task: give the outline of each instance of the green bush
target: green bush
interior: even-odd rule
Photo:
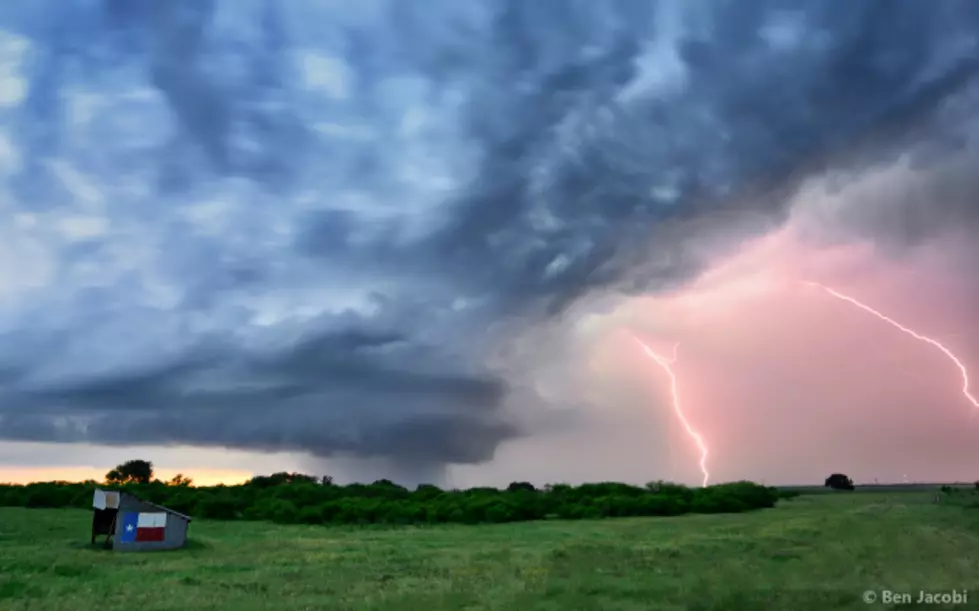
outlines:
[[[238,518],[240,513],[236,499],[229,495],[221,493],[202,497],[195,507],[193,514],[201,518],[221,520],[232,520]],[[189,503],[185,501],[182,505],[186,506]],[[175,506],[171,508],[177,510]],[[179,501],[181,497],[177,497]]]
[[[126,483],[117,488],[194,517],[219,520],[257,520],[288,524],[376,524],[501,523],[554,518],[574,520],[637,516],[675,516],[687,513],[731,513],[773,507],[777,501],[794,495],[750,482],[736,482],[695,489],[665,482],[655,482],[642,487],[613,482],[602,482],[580,485],[556,484],[539,489],[526,482],[514,482],[504,490],[483,487],[466,490],[445,490],[426,484],[410,490],[383,479],[371,484],[334,485],[330,478],[283,473],[255,478],[246,484],[232,486],[196,487],[184,484],[158,482]],[[43,508],[90,507],[95,483],[48,482],[25,485],[0,485],[0,505]]]

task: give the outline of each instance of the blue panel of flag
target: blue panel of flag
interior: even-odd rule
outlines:
[[[122,528],[120,536],[120,541],[124,543],[131,543],[136,541],[136,538],[138,526],[138,513],[132,512],[122,513]]]

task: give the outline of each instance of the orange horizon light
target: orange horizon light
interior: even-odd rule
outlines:
[[[57,481],[80,482],[91,480],[102,482],[112,467],[94,467],[72,466],[50,467],[12,467],[0,466],[0,483],[17,484]],[[210,486],[222,484],[233,485],[242,483],[252,478],[254,474],[250,472],[222,469],[183,470],[162,468],[154,470],[156,479],[167,481],[180,474],[191,479],[195,485]]]

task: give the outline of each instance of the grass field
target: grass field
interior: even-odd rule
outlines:
[[[313,609],[460,611],[465,609],[531,611],[684,609],[721,611],[866,609],[888,607],[863,603],[864,590],[974,590],[974,601],[956,608],[979,608],[979,509],[933,504],[933,492],[879,492],[805,496],[781,503],[776,509],[744,514],[568,522],[550,521],[493,526],[371,529],[283,526],[255,523],[194,521],[188,548],[171,552],[121,554],[87,547],[90,514],[85,511],[0,508],[0,611],[300,610]]]

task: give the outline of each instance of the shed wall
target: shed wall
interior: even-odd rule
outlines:
[[[113,549],[120,551],[143,551],[177,549],[185,545],[188,526],[188,521],[183,517],[167,512],[167,523],[163,542],[122,542],[121,538],[123,526],[121,517],[117,522],[116,531],[113,540]],[[160,512],[160,507],[143,502],[128,495],[124,495],[120,500],[119,513],[136,512]]]

